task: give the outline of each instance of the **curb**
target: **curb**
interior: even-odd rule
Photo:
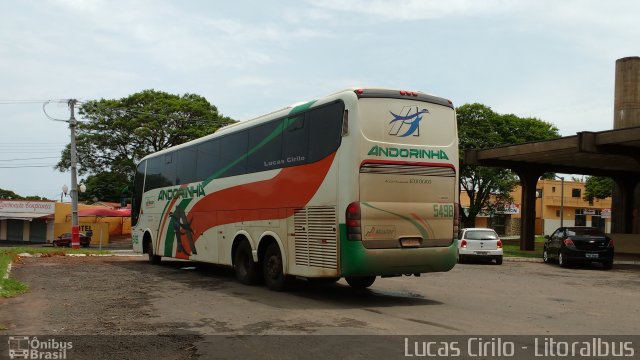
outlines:
[[[545,263],[544,262],[541,258],[536,258],[516,257],[503,257],[504,262],[505,261],[520,262],[541,263]],[[622,265],[640,265],[640,261],[638,260],[615,260],[614,258],[614,266],[615,264]]]
[[[3,275],[3,279],[8,279],[12,268],[12,264],[10,261],[9,264],[7,266],[6,272],[4,276]]]

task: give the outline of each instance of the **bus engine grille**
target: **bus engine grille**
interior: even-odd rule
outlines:
[[[294,213],[295,243],[295,261],[296,265],[301,265],[333,269],[337,269],[337,238],[336,207],[307,207],[309,208],[296,209]]]

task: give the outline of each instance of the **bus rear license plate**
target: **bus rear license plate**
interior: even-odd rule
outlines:
[[[400,242],[402,247],[420,247],[420,239],[410,238],[406,239],[401,239]]]
[[[599,256],[599,254],[595,253],[587,253],[586,256],[586,258],[597,259]]]

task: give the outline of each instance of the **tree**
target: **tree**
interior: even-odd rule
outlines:
[[[473,104],[466,104],[456,109],[458,125],[460,147],[461,151],[472,149],[479,149],[555,138],[559,137],[558,129],[551,124],[535,118],[521,118],[512,114],[498,114],[486,105],[475,103]],[[460,211],[462,222],[465,227],[473,227],[478,213],[483,209],[492,209],[511,202],[510,193],[518,182],[518,178],[511,170],[491,167],[473,166],[461,164],[460,171],[460,180],[461,190],[466,192],[470,201],[468,212]]]
[[[105,99],[88,101],[81,106],[79,113],[82,118],[77,127],[76,147],[78,152],[78,171],[80,175],[110,173],[125,175],[130,183],[135,172],[136,165],[145,155],[215,132],[219,127],[235,122],[230,118],[220,115],[216,107],[210,104],[204,97],[194,94],[176,95],[154,90],[145,90],[121,99]],[[64,172],[70,168],[70,147],[68,144],[56,168]]]
[[[10,190],[0,189],[0,199],[5,200],[18,200],[23,199],[23,197]]]
[[[35,195],[29,195],[31,196],[26,196],[22,199],[26,200],[30,200],[28,201],[35,200],[49,200],[46,198],[41,196]]]
[[[0,189],[0,200],[29,200],[27,201],[35,200],[48,200],[44,197],[42,197],[37,195],[23,196],[19,195],[12,191],[3,189]]]
[[[604,199],[612,196],[614,186],[614,182],[611,178],[605,177],[591,176],[587,178],[585,185],[585,190],[584,199],[587,201],[592,202],[595,198],[600,199]]]
[[[127,196],[130,194],[123,193],[123,188],[130,186],[130,181],[126,174],[112,172],[102,172],[97,174],[88,176],[84,181],[87,191],[79,194],[80,200],[92,202],[96,199],[109,202],[119,202],[123,196]]]

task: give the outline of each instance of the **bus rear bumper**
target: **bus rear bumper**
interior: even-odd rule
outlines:
[[[341,241],[340,254],[340,276],[396,276],[406,274],[414,274],[434,272],[443,272],[451,270],[457,262],[457,244],[455,240],[447,247],[411,248],[381,249],[366,249],[360,241],[350,241],[345,239]]]

